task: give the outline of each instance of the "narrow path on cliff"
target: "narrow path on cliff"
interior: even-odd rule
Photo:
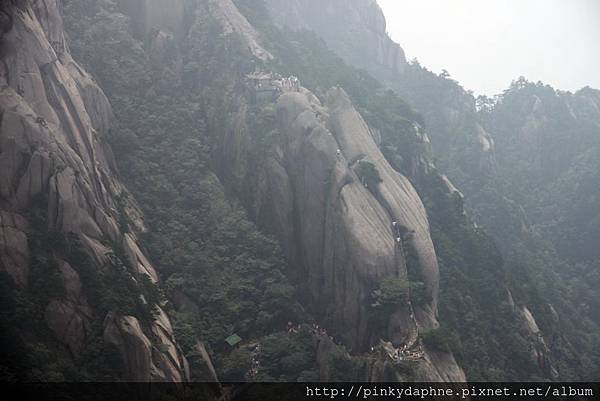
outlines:
[[[377,188],[373,188],[373,195],[380,205],[382,206],[391,222],[391,230],[395,246],[394,248],[395,254],[394,258],[398,275],[403,274],[405,275],[408,282],[408,272],[400,272],[400,267],[406,259],[403,247],[402,234],[403,234],[402,230],[403,228],[395,217],[391,207],[383,196],[382,197]],[[413,324],[414,330],[414,335],[409,336],[407,343],[409,348],[413,346],[417,340],[419,335],[418,326],[410,297],[410,289],[409,287],[407,303],[409,311],[409,317]],[[412,334],[413,330],[409,329]],[[404,228],[405,232],[408,229]]]
[[[403,229],[393,212],[392,208],[387,201],[379,192],[377,187],[368,190],[375,199],[384,210],[391,224],[390,230],[394,243],[394,257],[396,272],[399,277],[404,275],[408,281],[408,272],[402,271],[401,267],[406,259],[404,254],[402,237]],[[407,303],[409,314],[409,318],[413,326],[408,328],[409,335],[406,341],[408,348],[412,347],[417,341],[419,336],[419,332],[415,314],[410,297],[410,290],[409,288]],[[346,159],[348,168],[353,171],[355,166],[361,161],[366,159],[368,155],[360,154],[349,160]],[[337,159],[345,158],[344,151],[334,135],[337,147],[336,156]],[[382,154],[375,162],[384,162],[384,157]],[[404,231],[409,231],[405,227]]]

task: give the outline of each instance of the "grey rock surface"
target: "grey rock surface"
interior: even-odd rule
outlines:
[[[403,49],[387,36],[385,16],[375,0],[361,0],[357,1],[331,0],[326,2],[315,0],[298,0],[288,1],[268,0],[267,3],[272,19],[275,24],[297,30],[310,30],[315,32],[327,42],[328,46],[347,62],[370,72],[375,76],[381,75],[389,78],[403,71],[407,63]]]
[[[138,231],[144,229],[141,213],[117,177],[114,160],[106,138],[113,122],[113,114],[107,98],[91,76],[72,59],[65,41],[59,3],[55,0],[20,1],[18,7],[12,2],[2,3],[0,53],[0,270],[7,272],[18,287],[24,288],[28,285],[29,263],[34,256],[27,238],[35,229],[76,236],[96,269],[105,268],[115,250],[109,244],[124,244],[131,265],[155,282],[158,278],[153,266],[139,246],[135,234],[123,232],[118,222],[121,217],[126,217]],[[146,334],[135,317],[106,317],[105,339],[119,347],[130,380],[187,380],[180,351],[174,339],[168,316],[162,312],[157,323]],[[56,260],[65,291],[65,299],[54,299],[47,305],[44,316],[46,323],[56,337],[76,357],[84,347],[91,319],[104,319],[104,316],[94,316],[90,308],[78,273],[65,260]],[[157,336],[169,349],[168,353],[152,352],[148,336]],[[31,210],[43,215],[46,227],[36,227],[28,220]]]
[[[297,92],[285,92],[276,101],[278,136],[257,167],[248,167],[253,173],[250,181],[252,210],[256,219],[281,240],[310,308],[321,325],[327,328],[328,333],[341,340],[351,352],[362,353],[383,338],[388,338],[396,344],[418,342],[418,331],[437,327],[437,309],[439,282],[437,259],[429,231],[427,213],[417,193],[409,180],[391,167],[377,146],[377,133],[370,129],[342,89],[334,88],[328,92],[324,104],[307,89],[302,88]],[[390,317],[385,330],[376,327],[371,317],[372,292],[385,277],[407,278],[407,256],[404,242],[398,243],[392,225],[394,221],[411,235],[408,240],[417,253],[418,268],[425,282],[428,301],[413,306],[408,297]],[[242,103],[224,140],[231,146],[223,147],[229,170],[235,170],[251,150],[252,145],[245,126],[246,108]],[[441,380],[465,377],[451,354],[437,356],[443,363],[438,372],[431,362],[425,365],[426,379]],[[360,160],[372,162],[383,180],[374,187],[367,187],[354,169]],[[366,375],[363,380],[377,380],[389,376],[389,369],[378,365],[373,374]]]

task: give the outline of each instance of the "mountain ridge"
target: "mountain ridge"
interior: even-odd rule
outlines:
[[[24,354],[1,361],[13,378],[160,381],[296,381],[339,380],[382,381],[551,380],[577,377],[580,360],[593,375],[594,359],[586,356],[594,338],[575,335],[592,326],[581,323],[579,310],[566,322],[565,311],[576,310],[575,297],[556,298],[557,286],[548,279],[534,283],[545,270],[531,261],[546,250],[530,232],[530,209],[501,195],[514,195],[504,185],[506,139],[514,132],[502,115],[523,111],[524,120],[548,119],[548,111],[519,105],[524,83],[489,108],[477,108],[476,100],[448,77],[438,77],[414,63],[407,63],[401,48],[385,35],[385,19],[375,1],[340,2],[315,11],[315,1],[288,0],[292,13],[267,14],[286,3],[219,0],[181,0],[165,13],[156,0],[76,1],[33,0],[7,3],[0,18],[2,30],[0,165],[2,268],[9,273],[0,280],[9,307],[1,322],[7,330],[3,340]],[[586,91],[567,102],[578,127],[587,127],[581,145],[594,136],[598,93]],[[493,234],[517,232],[498,247],[486,232],[492,221],[504,223]],[[309,31],[312,18],[335,37],[329,40]],[[539,87],[540,109],[555,102]],[[506,208],[506,217],[491,214],[485,208]],[[526,129],[539,137],[539,124],[529,123]],[[505,258],[506,246],[520,257]],[[25,316],[11,305],[27,305]],[[242,339],[232,348],[225,339]],[[593,205],[594,192],[584,194]],[[507,137],[495,137],[503,128]]]

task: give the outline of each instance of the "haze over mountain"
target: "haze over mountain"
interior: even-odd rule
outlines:
[[[600,91],[588,87],[570,94],[524,79],[514,80],[499,97],[475,97],[450,76],[431,72],[423,63],[408,61],[403,48],[387,36],[385,17],[376,0],[172,0],[11,0],[0,5],[0,379],[6,381],[61,381],[210,382],[200,397],[228,399],[220,383],[252,381],[597,381],[600,377],[600,120]]]
[[[437,73],[445,69],[467,89],[490,96],[500,93],[508,87],[511,81],[522,75],[533,82],[541,81],[562,90],[577,91],[585,86],[600,87],[600,3],[594,0],[499,0],[489,1],[467,0],[446,1],[441,0],[405,1],[391,0],[378,0],[387,19],[387,29],[392,38],[403,46],[409,59],[418,58],[421,63]]]

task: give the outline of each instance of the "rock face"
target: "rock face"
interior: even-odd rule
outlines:
[[[93,317],[92,311],[88,304],[85,295],[82,291],[82,283],[78,273],[66,262],[62,260],[58,262],[59,266],[60,276],[65,292],[65,298],[52,300],[47,306],[45,312],[45,321],[58,340],[69,348],[71,354],[76,356],[80,355],[85,346],[86,334],[90,329],[90,324]]]
[[[255,29],[239,11],[232,0],[208,0],[200,2],[192,2],[188,4],[183,0],[170,1],[167,7],[164,0],[118,0],[119,5],[122,11],[131,18],[134,34],[138,39],[147,40],[152,44],[151,53],[160,53],[161,48],[164,49],[166,42],[172,41],[171,36],[179,37],[185,33],[185,17],[187,12],[195,12],[208,13],[219,22],[225,34],[235,33],[244,42],[251,54],[263,62],[274,58],[260,43],[259,34]]]
[[[67,345],[73,355],[80,355],[84,347],[86,335],[86,331],[89,330],[89,316],[86,316],[85,311],[77,304],[71,301],[57,300],[53,300],[47,307],[45,313],[45,321],[60,342]]]
[[[329,91],[323,104],[308,90],[301,88],[296,92],[287,92],[279,97],[276,104],[279,136],[256,169],[252,166],[252,207],[256,220],[263,223],[281,240],[307,295],[307,302],[320,323],[347,345],[350,350],[364,351],[384,337],[396,344],[415,344],[419,330],[437,328],[437,312],[439,276],[436,254],[431,239],[426,211],[412,184],[389,165],[376,144],[377,135],[367,125],[342,89],[334,88]],[[409,248],[416,252],[416,267],[425,284],[426,301],[413,305],[408,296],[389,317],[383,329],[373,323],[371,307],[373,290],[386,278],[408,279],[407,265]],[[232,171],[249,138],[243,136],[246,107],[242,104],[224,141],[238,146],[225,147]],[[357,171],[357,165],[370,162],[381,176],[381,182],[369,186]],[[397,224],[398,230],[406,235],[401,242],[392,222]],[[447,371],[462,372],[455,362]]]
[[[237,34],[246,45],[251,54],[258,59],[264,61],[273,60],[273,55],[261,46],[258,32],[239,11],[232,0],[207,0],[208,12],[220,23],[224,33],[229,34],[233,33]]]
[[[268,0],[267,4],[274,23],[295,30],[310,30],[323,38],[327,45],[349,65],[366,70],[383,84],[395,90],[425,117],[434,152],[440,159],[437,167],[447,171],[446,159],[453,159],[452,169],[456,166],[457,154],[468,150],[470,163],[459,166],[465,171],[476,171],[484,176],[493,172],[495,167],[494,142],[475,117],[475,99],[454,81],[440,77],[424,69],[418,64],[408,63],[401,47],[387,35],[385,16],[375,0],[358,0],[348,1],[338,0],[323,2],[315,0]]]
[[[27,222],[21,215],[2,210],[0,214],[0,269],[10,275],[14,281],[16,285],[23,287],[27,285],[29,256],[29,249],[27,239]]]
[[[65,42],[58,2],[54,0],[3,2],[0,15],[0,166],[0,269],[11,276],[16,286],[24,288],[28,285],[30,259],[35,257],[29,243],[29,236],[36,231],[48,231],[76,237],[96,270],[107,267],[117,247],[129,255],[130,265],[156,283],[157,276],[152,265],[140,249],[134,234],[124,232],[118,221],[125,219],[137,230],[144,230],[137,207],[117,178],[111,150],[105,139],[113,121],[109,102],[92,78],[72,59]],[[186,378],[167,316],[162,313],[159,323],[155,323],[151,333],[144,333],[134,317],[108,319],[106,339],[116,344],[129,344],[137,346],[132,357],[127,347],[119,348],[129,377],[136,380],[165,380],[180,381]],[[56,260],[65,292],[64,298],[51,300],[45,311],[46,323],[59,340],[77,357],[84,347],[90,319],[103,319],[103,316],[95,316],[87,302],[78,273],[65,260]],[[170,347],[168,355],[157,353],[155,348],[150,349],[148,336],[159,339]],[[29,221],[32,215],[41,216],[44,228]]]
[[[422,326],[430,328],[436,326],[436,322],[439,282],[439,275],[436,256],[429,232],[429,226],[425,209],[417,193],[408,179],[394,170],[383,156],[376,144],[371,131],[362,118],[354,108],[347,96],[341,89],[335,89],[328,93],[327,106],[330,112],[330,122],[335,139],[348,166],[351,167],[361,160],[365,160],[374,164],[381,177],[382,182],[378,184],[376,189],[371,188],[370,193],[375,192],[375,198],[385,211],[389,220],[387,228],[392,228],[392,222],[396,222],[406,231],[411,233],[411,241],[418,255],[420,270],[425,280],[427,295],[431,300],[429,304],[417,309],[417,317]],[[405,261],[407,250],[403,249]],[[393,240],[395,235],[389,236]]]
[[[410,103],[424,118],[436,162],[436,167],[448,173],[450,180],[460,188],[460,192],[448,181],[447,189],[461,197],[460,208],[463,207],[462,191],[467,212],[472,219],[489,231],[509,261],[516,252],[511,247],[513,238],[522,244],[531,238],[533,216],[547,214],[549,218],[541,227],[548,232],[548,221],[554,224],[557,216],[571,215],[571,224],[558,223],[547,241],[560,238],[564,251],[597,259],[597,248],[587,239],[598,238],[597,207],[587,207],[587,213],[575,212],[572,207],[582,195],[574,196],[562,205],[547,211],[547,205],[556,203],[556,194],[551,194],[540,210],[529,211],[513,199],[527,199],[527,194],[514,194],[501,189],[508,182],[535,174],[563,175],[564,182],[570,182],[586,164],[597,166],[597,139],[599,117],[598,91],[586,88],[574,94],[556,93],[550,88],[537,88],[538,96],[516,96],[504,105],[489,106],[486,99],[477,99],[446,74],[437,75],[415,63],[403,63],[403,68],[383,68],[371,51],[380,48],[381,43],[390,40],[385,33],[382,11],[368,12],[368,7],[377,8],[368,0],[323,3],[309,0],[272,1],[267,2],[275,23],[296,30],[307,29],[322,37],[329,47],[352,66],[363,68]],[[556,376],[547,357],[552,347],[544,346],[525,332],[524,335],[543,357],[534,355],[547,378]],[[548,192],[573,193],[584,186],[574,183],[561,190],[548,186]],[[565,242],[565,225],[575,227],[572,241]],[[597,197],[597,192],[585,194],[589,200]],[[515,310],[512,318],[521,319],[521,313]],[[529,182],[521,186],[529,191],[533,184]],[[572,163],[574,155],[579,155],[580,163]],[[378,31],[381,37],[375,37],[368,32]],[[522,88],[525,95],[531,93],[531,89]],[[589,138],[581,137],[586,131]],[[565,173],[571,163],[571,171]]]
[[[134,33],[138,38],[144,39],[146,35],[156,31],[169,32],[173,34],[180,34],[183,26],[182,22],[184,18],[186,9],[184,0],[170,0],[167,7],[164,0],[118,0],[118,4],[123,10],[127,14],[132,18],[132,22]]]
[[[530,352],[532,357],[537,363],[542,371],[549,377],[556,379],[560,376],[552,360],[551,353],[533,315],[527,306],[515,307],[516,311],[522,322],[522,331],[530,343]]]
[[[104,324],[104,343],[114,346],[122,357],[124,368],[124,380],[137,382],[158,381],[185,381],[187,369],[185,359],[180,355],[180,351],[172,339],[171,328],[165,314],[161,311],[159,318],[152,328],[152,332],[161,343],[154,345],[141,328],[139,320],[132,316],[119,316],[111,313],[106,318]]]
[[[132,30],[135,37],[145,43],[155,73],[159,71],[168,79],[179,78],[182,73],[183,59],[179,47],[185,40],[188,24],[191,20],[188,15],[196,13],[203,15],[208,15],[221,26],[222,32],[227,35],[234,34],[241,40],[251,55],[264,62],[274,59],[272,54],[261,45],[260,35],[256,30],[240,12],[232,0],[211,0],[187,2],[183,0],[169,1],[167,6],[164,0],[118,0],[119,10],[130,18]]]
[[[350,64],[365,69],[376,77],[385,76],[387,81],[405,69],[407,63],[404,52],[400,46],[389,38],[386,31],[386,22],[382,11],[375,0],[359,0],[353,1],[335,0],[324,2],[316,0],[296,0],[288,1],[268,0],[267,4],[274,23],[280,26],[286,26],[292,29],[299,30],[305,29],[314,31],[326,41],[329,47]]]

